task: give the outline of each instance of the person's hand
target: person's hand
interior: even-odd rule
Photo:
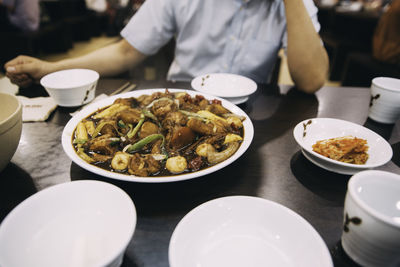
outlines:
[[[19,56],[6,63],[4,67],[6,71],[6,75],[10,80],[13,83],[21,87],[26,87],[34,82],[38,82],[43,76],[51,72],[51,67],[52,63],[40,60],[39,59],[27,56]]]

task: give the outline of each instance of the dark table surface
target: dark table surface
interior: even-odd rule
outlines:
[[[130,195],[137,209],[137,224],[134,236],[126,251],[123,266],[168,266],[168,248],[170,238],[175,227],[185,214],[200,204],[219,197],[235,195],[243,195],[256,196],[277,202],[291,209],[306,219],[318,232],[326,243],[332,255],[335,266],[356,266],[345,255],[340,246],[340,239],[342,227],[344,199],[347,185],[350,175],[343,175],[330,172],[315,166],[304,157],[293,137],[292,132],[295,125],[305,119],[317,117],[328,117],[348,120],[365,126],[377,132],[391,144],[394,154],[392,161],[377,169],[384,170],[400,174],[400,121],[393,125],[380,124],[367,119],[370,92],[368,88],[340,87],[324,87],[314,95],[303,94],[288,86],[279,86],[260,85],[257,91],[246,103],[239,105],[249,116],[253,122],[255,133],[252,143],[244,155],[227,167],[212,174],[195,179],[171,183],[153,184],[127,182],[114,180],[98,176],[83,169],[71,161],[64,152],[61,143],[61,136],[64,126],[71,117],[69,113],[77,109],[58,107],[46,122],[24,123],[20,142],[17,150],[10,163],[0,175],[0,221],[19,203],[36,192],[53,185],[73,180],[90,179],[106,181],[120,187]],[[121,79],[104,79],[99,81],[97,93],[109,93],[126,82]],[[137,89],[152,88],[190,88],[189,83],[154,83],[139,83]]]

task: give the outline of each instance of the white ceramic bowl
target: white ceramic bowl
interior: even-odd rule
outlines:
[[[368,116],[372,119],[378,122],[384,123],[391,124],[395,123],[400,117],[400,79],[393,78],[387,77],[377,77],[372,80],[371,91],[371,99],[369,112]]]
[[[208,99],[216,99],[220,100],[223,106],[235,114],[245,117],[243,122],[244,132],[244,138],[238,150],[230,157],[224,161],[202,170],[196,172],[180,174],[174,176],[154,177],[142,177],[109,171],[88,163],[78,156],[73,145],[73,134],[76,127],[80,121],[96,111],[110,105],[118,98],[138,97],[145,94],[150,95],[156,92],[165,92],[165,88],[154,89],[138,90],[113,96],[96,102],[89,105],[77,114],[72,117],[65,127],[62,134],[62,141],[63,149],[70,158],[73,161],[81,167],[93,173],[114,179],[133,182],[152,183],[156,183],[173,182],[196,178],[212,173],[227,166],[236,160],[247,150],[251,143],[254,135],[254,128],[251,120],[245,112],[235,105],[224,99],[191,90],[175,89],[167,89],[171,92],[186,92],[192,96],[201,95]]]
[[[67,70],[63,70],[48,74],[41,79],[40,83],[59,106],[71,107],[78,106],[88,103],[94,99],[97,82],[99,78],[99,74],[95,71],[87,69],[69,69]]]
[[[317,266],[322,267],[333,266],[332,260],[326,245],[320,236],[310,224],[295,212],[277,203],[261,198],[246,196],[231,196],[212,200],[200,205],[191,211],[179,222],[172,235],[169,246],[169,262],[171,267],[184,267],[191,266],[214,267],[228,266],[232,267],[255,266],[293,266],[302,267]]]
[[[346,195],[344,213],[344,229],[341,242],[346,253],[355,261],[364,266],[400,266],[400,175],[383,171],[369,170],[360,172],[351,177],[348,183],[348,190]]]
[[[18,99],[13,95],[4,93],[0,93],[0,148],[0,172],[4,169],[9,162],[13,156],[18,146],[20,140],[22,128],[22,105]]]
[[[104,266],[120,266],[125,251],[133,235],[136,224],[136,210],[131,198],[121,189],[108,183],[88,180],[80,180],[56,185],[38,192],[21,203],[7,215],[0,227],[0,266],[15,267],[29,266],[34,267],[73,266],[77,267]]]
[[[296,142],[301,146],[304,156],[317,165],[328,170],[344,174],[353,174],[360,171],[381,166],[391,160],[393,153],[391,146],[385,139],[373,131],[358,124],[343,120],[330,118],[313,118],[302,121],[295,126],[293,133]],[[367,140],[369,158],[365,164],[359,165],[341,162],[331,159],[313,151],[312,147],[317,141],[332,138],[340,137],[349,135]]]

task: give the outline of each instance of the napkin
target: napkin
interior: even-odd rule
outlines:
[[[12,94],[14,95],[18,93],[19,89],[20,88],[16,85],[11,83],[11,82],[8,77],[1,77],[0,80],[0,92],[6,93],[8,94]]]
[[[29,98],[22,96],[17,96],[23,106],[22,116],[23,122],[30,122],[45,121],[54,110],[58,106],[51,97],[41,97]]]

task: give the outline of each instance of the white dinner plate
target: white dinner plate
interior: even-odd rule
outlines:
[[[385,139],[373,131],[358,124],[343,120],[330,118],[313,118],[302,121],[295,126],[293,133],[296,142],[301,146],[303,155],[312,162],[318,166],[337,173],[346,174],[353,174],[360,171],[381,166],[391,160],[393,153],[391,146]],[[367,140],[369,158],[365,164],[359,165],[337,161],[324,156],[313,151],[312,146],[318,141],[333,138],[342,137],[345,136],[352,136]]]
[[[149,95],[155,92],[164,92],[166,88],[154,89],[138,90],[122,94],[112,96],[98,101],[89,105],[72,117],[65,127],[62,134],[62,141],[63,149],[73,162],[85,169],[96,174],[114,179],[127,181],[149,183],[155,183],[172,182],[196,178],[212,173],[227,166],[236,160],[247,150],[251,143],[254,135],[254,127],[248,115],[241,109],[232,103],[228,101],[218,97],[190,90],[176,89],[167,89],[171,92],[186,92],[192,96],[201,95],[210,100],[217,99],[221,101],[222,105],[233,113],[246,118],[243,122],[244,132],[244,138],[238,150],[230,157],[226,160],[208,168],[196,172],[180,174],[175,176],[151,177],[141,177],[108,171],[99,167],[89,164],[78,156],[72,144],[74,131],[77,125],[80,121],[96,111],[110,105],[118,98],[138,97],[145,94]]]
[[[246,77],[240,75],[225,73],[212,73],[199,76],[193,79],[191,83],[192,88],[197,91],[221,97],[226,99],[235,98],[242,98],[242,100],[252,94],[257,90],[257,84],[252,80]]]
[[[333,267],[331,256],[325,243],[315,229],[303,218],[295,212],[280,204],[262,198],[247,196],[230,196],[212,200],[202,204],[191,211],[178,223],[172,235],[169,246],[169,262],[171,267],[185,267],[190,266],[213,267],[227,266],[232,267],[255,266],[307,267],[311,266]]]

